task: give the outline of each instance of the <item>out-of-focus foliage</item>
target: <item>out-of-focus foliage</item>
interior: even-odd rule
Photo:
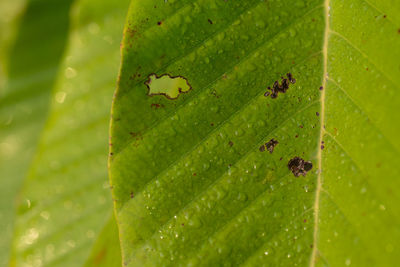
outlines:
[[[19,24],[15,22],[13,28],[2,22],[1,26],[15,31],[2,35],[2,52],[8,60],[2,61],[4,68],[1,88],[0,111],[0,173],[1,177],[0,212],[1,216],[0,265],[6,265],[8,261],[15,266],[32,265],[80,266],[84,264],[98,266],[107,261],[119,266],[120,256],[117,235],[111,235],[113,227],[112,206],[107,179],[108,126],[111,101],[119,65],[119,47],[128,1],[113,3],[107,1],[67,0],[58,1],[32,0],[14,12],[21,15]],[[112,236],[115,243],[108,242]],[[106,227],[101,236],[102,227]],[[16,221],[14,215],[17,208]],[[97,252],[102,255],[93,255]]]
[[[23,1],[5,1],[1,3],[1,50],[0,55],[2,59],[2,74],[0,86],[0,211],[0,264],[6,264],[9,257],[15,210],[16,194],[20,187],[21,183],[24,179],[33,156],[39,136],[46,118],[51,93],[65,46],[68,34],[70,0],[56,1],[35,0],[27,2]]]

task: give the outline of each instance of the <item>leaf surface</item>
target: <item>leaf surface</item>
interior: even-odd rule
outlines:
[[[400,131],[398,106],[400,102],[399,86],[400,63],[399,1],[345,0],[273,1],[215,1],[209,0],[187,1],[155,1],[132,1],[124,33],[121,70],[113,108],[111,131],[110,173],[124,264],[130,266],[221,266],[242,265],[295,266],[392,265],[397,262],[399,251],[399,193],[394,189],[398,187],[399,142],[397,137]],[[149,96],[146,83],[152,74],[184,77],[193,88],[174,100],[160,95]],[[296,157],[312,162],[313,167],[305,176],[295,177],[288,167],[289,161]],[[297,81],[273,99],[272,94],[288,73]],[[273,139],[279,141],[271,154],[264,145]],[[264,96],[268,86],[270,96]]]

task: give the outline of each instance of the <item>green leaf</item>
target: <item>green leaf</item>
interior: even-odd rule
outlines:
[[[398,178],[400,174],[396,164],[399,160],[400,113],[396,109],[400,103],[399,84],[400,66],[399,2],[371,0],[247,1],[163,1],[132,1],[124,33],[121,71],[112,111],[110,172],[124,266],[232,266],[245,265],[296,266],[315,265],[394,266],[397,262],[400,247]],[[158,76],[184,77],[193,89],[173,100],[161,95],[149,95],[148,81],[154,73]]]
[[[104,228],[100,234],[99,238],[96,242],[94,246],[91,254],[88,260],[84,266],[87,267],[93,266],[94,267],[102,267],[100,266],[109,267],[119,267],[122,265],[121,258],[121,253],[119,241],[118,236],[118,230],[114,215],[112,215],[109,221]]]
[[[19,197],[16,223],[13,241],[12,266],[80,266],[90,263],[90,256],[93,250],[109,239],[108,233],[118,241],[118,236],[108,232],[112,208],[112,203],[107,175],[108,134],[109,116],[113,91],[118,70],[121,34],[128,4],[128,0],[115,2],[93,0],[75,1],[70,11],[71,17],[68,45],[50,100],[50,111],[33,160]],[[106,258],[114,257],[115,264],[119,261],[118,247],[108,248],[110,252]],[[61,19],[54,11],[51,18],[45,23],[55,26],[51,21]],[[54,6],[62,5],[57,0]],[[28,93],[19,95],[23,99]],[[50,9],[52,5],[45,6]],[[101,258],[98,263],[103,263]],[[31,81],[21,80],[27,83]]]
[[[25,176],[35,151],[39,136],[46,118],[50,96],[67,39],[68,25],[68,14],[71,1],[63,1],[52,4],[51,1],[29,1],[26,6],[21,0],[3,1],[0,5],[0,56],[2,60],[0,68],[0,201],[0,266],[8,265],[14,223],[16,195]],[[51,24],[47,23],[56,17],[57,19]]]

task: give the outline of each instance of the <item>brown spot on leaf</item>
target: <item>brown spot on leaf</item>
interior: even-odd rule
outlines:
[[[277,146],[279,142],[276,140],[272,138],[271,140],[266,143],[265,144],[266,149],[271,153],[273,152],[275,147]]]
[[[259,147],[259,151],[262,152],[264,152],[266,148],[264,144],[263,145]]]
[[[231,148],[234,144],[232,141],[229,141],[228,144]]]
[[[280,83],[277,81],[275,81],[272,87],[273,88],[269,87],[267,89],[268,91],[263,95],[266,97],[270,96],[273,99],[278,97],[278,93],[285,93],[289,88],[290,83],[294,84],[296,81],[291,73],[288,73],[286,74],[287,78],[285,78],[281,77],[281,83]]]
[[[157,109],[162,108],[165,106],[162,104],[156,103],[152,103],[151,106],[151,108]]]
[[[311,162],[309,161],[303,161],[305,160],[299,157],[294,157],[288,162],[288,166],[289,170],[293,173],[295,177],[299,177],[300,175],[304,176],[308,173],[307,172],[311,170],[313,166]]]

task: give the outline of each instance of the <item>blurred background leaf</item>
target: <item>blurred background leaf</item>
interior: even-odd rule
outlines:
[[[14,218],[16,194],[24,178],[36,148],[38,138],[46,118],[50,99],[50,93],[52,89],[67,40],[69,25],[69,10],[72,0],[66,0],[60,1],[34,0],[28,1],[25,6],[25,1],[2,1],[0,6],[1,14],[1,57],[2,77],[0,85],[0,185],[0,251],[0,264],[4,265],[8,262]],[[22,16],[19,23],[19,17],[22,13]]]
[[[6,265],[9,260],[11,239],[14,233],[11,265],[55,265],[60,266],[99,265],[106,260],[120,266],[118,235],[110,235],[113,228],[112,203],[109,191],[107,174],[108,132],[110,107],[119,65],[119,44],[129,0],[111,3],[107,1],[67,0],[59,1],[33,0],[28,2],[22,17],[20,27],[16,27],[16,40],[7,53],[9,37],[2,37],[2,55],[7,55],[10,60],[1,65],[6,67],[3,76],[7,75],[7,82],[2,81],[0,110],[1,126],[0,138],[1,202],[1,239],[0,265]],[[18,203],[16,225],[13,230],[14,202]],[[91,258],[98,249],[103,256]],[[21,193],[14,199],[24,179]],[[108,241],[114,236],[114,244]],[[16,14],[23,8],[22,3]],[[10,27],[2,22],[2,27]]]

